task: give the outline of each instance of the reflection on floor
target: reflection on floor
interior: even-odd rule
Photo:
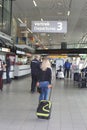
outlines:
[[[0,92],[0,130],[87,130],[87,88],[78,88],[76,82],[75,85],[71,79],[58,80],[60,79],[55,80],[55,74],[54,76],[53,83],[54,87],[53,88],[51,97],[52,105],[52,112],[51,119],[49,120],[38,119],[36,116],[36,110],[38,102],[38,98],[39,94],[37,92],[34,94],[32,94],[28,91],[30,91],[31,78],[29,77],[17,80],[13,80],[11,84],[4,84],[4,87],[3,92]]]

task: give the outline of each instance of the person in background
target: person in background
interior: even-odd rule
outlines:
[[[31,85],[31,93],[34,93],[36,90],[36,85],[39,73],[40,69],[40,62],[41,64],[40,59],[40,55],[35,55],[35,57],[31,62],[31,66],[30,64],[31,68],[31,79],[32,77]]]
[[[10,76],[10,72],[11,64],[10,59],[7,55],[6,60],[6,83],[10,83],[11,81]]]
[[[4,62],[0,59],[0,89],[2,92],[3,88],[3,71],[5,67],[5,66]]]
[[[72,64],[68,62],[70,61],[66,60],[64,66],[64,75],[65,77],[67,73],[67,78],[69,78],[69,74],[71,65]]]
[[[37,87],[40,87],[41,91],[39,98],[39,102],[41,100],[48,100],[49,98],[49,88],[53,87],[52,86],[51,84],[52,74],[52,70],[51,65],[47,57],[45,57],[42,62],[40,71],[37,84]]]

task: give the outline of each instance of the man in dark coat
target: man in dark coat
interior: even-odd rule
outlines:
[[[40,56],[38,55],[34,56],[36,57],[31,61],[31,76],[32,80],[31,85],[31,93],[34,93],[36,89],[36,84],[37,82],[40,69],[40,62],[41,64],[40,60]]]
[[[0,58],[0,89],[2,92],[3,88],[3,70],[4,66],[2,60]]]
[[[11,82],[10,75],[10,69],[11,65],[10,58],[8,56],[6,59],[6,83],[10,83]]]

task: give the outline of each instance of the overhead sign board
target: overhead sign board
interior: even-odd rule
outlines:
[[[8,48],[2,48],[2,51],[5,52],[10,52],[10,49]]]
[[[17,50],[16,49],[16,53],[19,54],[25,54],[25,52]]]
[[[54,33],[67,33],[67,21],[32,21],[32,25],[31,28],[32,32],[41,32]]]

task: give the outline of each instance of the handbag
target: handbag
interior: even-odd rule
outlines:
[[[40,88],[44,87],[48,87],[49,83],[48,81],[42,81],[40,82],[39,83],[39,87],[42,87]]]
[[[37,92],[40,93],[41,93],[41,88],[39,87],[37,87]]]

